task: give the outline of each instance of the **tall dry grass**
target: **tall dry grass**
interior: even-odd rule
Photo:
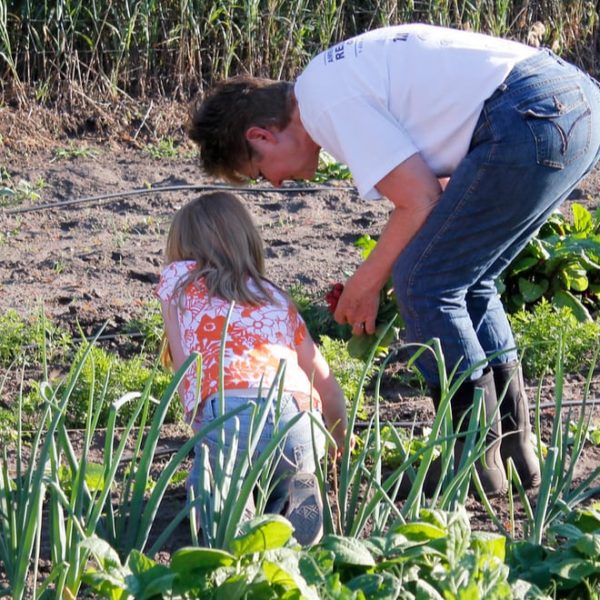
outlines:
[[[417,21],[470,29],[549,46],[597,75],[600,68],[597,56],[599,47],[598,6],[591,0],[194,0],[0,0],[0,91],[5,101],[30,98],[45,104],[73,100],[78,93],[100,98],[165,96],[185,98],[217,79],[243,72],[277,78],[293,79],[315,52],[339,40],[376,27],[401,22]]]

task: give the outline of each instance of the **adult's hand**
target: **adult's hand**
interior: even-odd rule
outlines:
[[[339,299],[334,316],[335,320],[341,324],[348,323],[352,325],[352,331],[354,335],[371,334],[375,332],[377,312],[378,312],[380,286],[369,277],[368,271],[361,266],[345,283],[343,292]]]
[[[377,184],[378,191],[392,202],[394,206],[376,246],[365,261],[344,285],[344,291],[338,302],[334,317],[340,323],[351,323],[353,334],[374,333],[379,302],[379,293],[390,276],[393,265],[402,251],[422,226],[441,195],[442,189],[441,184],[418,153],[398,165]]]

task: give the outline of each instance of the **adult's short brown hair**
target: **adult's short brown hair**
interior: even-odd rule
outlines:
[[[219,176],[238,183],[245,179],[239,172],[246,165],[251,157],[251,149],[245,137],[246,132],[251,126],[265,127],[275,127],[280,130],[288,125],[292,113],[291,83],[247,76],[238,76],[220,82],[206,94],[198,98],[192,106],[187,129],[189,137],[199,146],[202,165],[208,174]]]

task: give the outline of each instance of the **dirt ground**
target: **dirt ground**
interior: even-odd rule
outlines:
[[[7,108],[0,109],[1,163],[4,181],[37,187],[40,198],[11,205],[8,197],[0,196],[4,207],[0,209],[0,310],[14,309],[26,317],[43,304],[46,314],[56,323],[74,330],[78,322],[89,336],[107,321],[107,332],[119,332],[130,319],[141,315],[158,279],[169,222],[175,210],[199,192],[179,189],[160,192],[160,188],[175,186],[204,186],[216,183],[201,175],[192,147],[185,143],[178,118],[182,107],[171,107],[163,113],[172,115],[168,127],[156,116],[155,133],[160,125],[181,144],[177,159],[152,159],[146,141],[136,135],[145,123],[111,128],[98,122],[12,112]],[[297,283],[312,294],[323,292],[331,283],[342,281],[361,262],[359,252],[352,243],[364,233],[377,235],[386,219],[389,203],[362,201],[348,182],[323,186],[276,190],[264,187],[239,192],[256,219],[265,241],[269,276],[285,289]],[[401,378],[390,376],[384,388],[385,414],[394,422],[433,417],[430,399],[402,383]],[[596,171],[573,193],[572,198],[596,207],[600,193],[600,172]],[[172,502],[165,502],[157,526],[159,530],[184,504],[182,488],[172,491]],[[577,468],[580,478],[600,464],[600,449],[588,446]],[[565,401],[582,397],[583,377],[570,377],[565,390]],[[180,426],[165,428],[163,445],[180,444],[186,434]],[[474,515],[474,527],[490,528],[482,509],[474,500],[469,506]],[[166,552],[190,541],[184,526],[167,546]],[[141,190],[139,194],[95,201],[89,197]],[[59,150],[88,148],[87,156],[68,158]],[[553,400],[553,381],[545,381],[543,402]],[[600,399],[600,375],[596,376],[590,397]],[[46,208],[42,205],[72,201],[76,203]],[[16,212],[25,207],[36,208],[30,212]],[[2,398],[3,403],[10,404],[11,398]]]

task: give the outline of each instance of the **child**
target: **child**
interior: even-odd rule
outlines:
[[[197,401],[196,365],[192,365],[187,371],[180,387],[180,394],[187,418],[196,432],[219,416],[219,373],[222,366],[224,379],[225,413],[249,401],[264,402],[275,379],[281,360],[287,361],[280,410],[280,428],[300,412],[311,411],[320,420],[322,413],[340,452],[343,447],[347,424],[344,395],[292,302],[281,290],[265,278],[262,239],[250,215],[236,195],[225,192],[213,192],[197,197],[179,210],[173,219],[167,240],[166,263],[156,293],[160,299],[168,344],[175,370],[194,350],[200,354],[202,367],[200,393]],[[290,499],[287,515],[296,528],[296,538],[302,543],[312,543],[320,536],[322,527],[321,501],[314,473],[313,430],[320,457],[324,451],[324,436],[318,427],[310,427],[310,417],[305,413],[288,433],[274,477],[280,480],[266,505],[281,507],[285,498]],[[206,444],[213,467],[220,432],[215,431],[208,434],[196,448],[196,457],[188,484],[196,486],[201,471],[200,444]],[[251,410],[237,414],[240,421],[239,451],[246,447],[251,415]],[[220,362],[223,329],[232,301],[233,309],[228,325],[223,366]],[[273,428],[273,418],[269,418],[261,437],[258,453],[269,441]],[[225,422],[226,449],[231,437],[233,418]],[[304,508],[295,504],[297,497],[289,498],[289,491],[299,489]]]

